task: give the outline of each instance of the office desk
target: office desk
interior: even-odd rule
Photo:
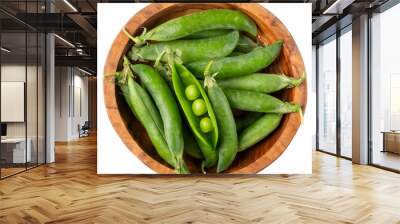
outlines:
[[[383,151],[381,152],[390,152],[398,154],[400,154],[400,132],[398,131],[384,131],[382,132],[383,136]]]
[[[5,139],[1,139],[1,144],[2,156],[7,162],[12,163],[20,163],[31,162],[31,145],[32,143],[30,138],[27,138],[26,143],[27,141],[26,153],[25,150],[25,138],[7,138]],[[12,157],[10,156],[7,155],[12,154]],[[5,156],[8,157],[10,158],[5,158]]]

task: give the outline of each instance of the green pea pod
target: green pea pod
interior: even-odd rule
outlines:
[[[196,140],[202,152],[204,159],[202,166],[203,168],[207,168],[211,167],[216,164],[218,159],[218,155],[216,149],[218,138],[218,131],[219,131],[213,109],[203,88],[197,79],[182,65],[175,63],[169,63],[172,71],[172,79],[174,91],[180,105],[184,113],[185,117]],[[203,133],[200,128],[200,117],[195,115],[192,109],[192,102],[187,99],[184,92],[185,91],[185,87],[190,85],[193,84],[199,89],[201,97],[204,100],[207,107],[207,113],[211,120],[213,126],[213,130],[208,133]]]
[[[239,56],[237,55],[242,55],[245,53],[237,51],[233,51],[231,54],[230,53],[228,57]]]
[[[239,131],[247,127],[255,121],[260,117],[264,114],[263,113],[255,112],[249,112],[242,116],[235,119],[236,127],[237,130]]]
[[[239,152],[244,150],[252,146],[260,141],[274,131],[279,125],[282,118],[282,114],[271,113],[267,113],[262,116],[249,126],[239,133],[238,139],[238,150]]]
[[[145,88],[148,90],[160,112],[163,123],[165,139],[172,153],[176,158],[177,166],[183,166],[184,163],[183,156],[184,143],[182,131],[182,123],[179,112],[179,109],[174,97],[165,80],[151,67],[147,65],[143,64],[136,64],[131,66],[132,70],[138,75]]]
[[[163,123],[162,122],[161,116],[153,101],[146,91],[142,88],[136,88],[137,93],[139,94],[149,114],[152,118],[155,124],[164,137]],[[124,78],[127,79],[128,77],[132,77],[134,76],[132,71],[130,67],[130,62],[128,58],[124,56],[123,67],[123,73],[117,73],[116,78],[121,87],[121,90],[124,86],[123,83],[127,81],[122,79]],[[127,103],[131,103],[128,100]]]
[[[246,53],[247,53],[258,47],[258,44],[255,42],[250,38],[245,35],[241,34],[239,38],[239,40],[235,49],[235,51]]]
[[[157,60],[161,53],[167,49],[171,49],[178,53],[180,58],[183,63],[187,63],[195,61],[203,60],[207,60],[215,58],[227,56],[233,51],[237,44],[239,39],[239,35],[238,31],[232,31],[223,35],[212,37],[204,39],[188,40],[178,40],[163,42],[156,43],[141,47],[132,47],[131,51],[128,54],[131,60],[148,60],[153,61]],[[168,56],[165,53],[160,60],[165,62],[168,60]]]
[[[156,123],[150,114],[146,105],[145,101],[139,91],[143,93],[147,94],[143,88],[137,83],[136,83],[131,75],[120,73],[116,73],[116,80],[128,105],[135,116],[142,124],[146,130],[151,141],[157,152],[163,160],[173,167],[176,168],[176,161],[169,149],[162,132],[157,126]],[[183,168],[185,169],[180,170],[176,169],[178,173],[188,173],[187,167]],[[150,104],[152,103],[150,100]]]
[[[149,114],[152,118],[155,124],[160,131],[163,135],[165,138],[163,124],[161,116],[153,101],[147,92],[142,88],[137,88],[137,91],[142,100],[145,105],[146,109],[148,110]]]
[[[239,39],[239,40],[236,46],[235,51],[245,53],[247,53],[258,47],[257,43],[247,36],[243,34],[240,34]],[[231,32],[231,30],[223,29],[217,29],[213,30],[207,30],[195,33],[185,38],[186,39],[195,39],[208,38],[227,34],[227,33]]]
[[[219,151],[217,170],[218,173],[223,171],[227,169],[231,165],[235,158],[237,153],[238,140],[237,135],[235,121],[228,101],[225,95],[214,79],[214,78],[206,76],[204,83],[207,88],[207,92],[210,100],[214,109],[218,124],[220,133],[219,140],[218,153]]]
[[[208,10],[205,10],[176,18],[161,24],[152,29],[148,32],[144,32],[142,35],[130,38],[138,45],[142,45],[146,40],[159,41],[167,41],[174,40],[186,37],[197,32],[213,29],[233,29],[247,32],[248,33],[253,36],[257,36],[257,26],[248,16],[241,12],[236,10],[220,9],[212,9]]]
[[[219,85],[224,88],[236,89],[252,91],[267,93],[272,93],[287,88],[292,88],[297,86],[301,84],[305,79],[305,75],[299,78],[294,78],[283,75],[273,74],[256,73],[254,74],[226,79],[218,81]]]
[[[190,132],[191,131],[185,130],[183,132],[185,146],[184,151],[186,154],[196,159],[203,159],[203,156],[201,150],[197,144],[196,141]]]
[[[217,79],[221,79],[234,77],[246,75],[254,73],[265,68],[271,64],[278,56],[280,52],[283,41],[277,41],[271,45],[263,47],[257,48],[246,54],[230,57],[215,59],[212,67],[210,71],[211,74],[218,73]],[[203,73],[209,61],[199,61],[190,63],[187,66],[190,71],[199,78],[204,78]]]
[[[248,111],[268,113],[284,113],[301,112],[301,106],[297,104],[282,101],[270,95],[258,92],[242,90],[224,88],[223,90],[227,97],[232,108]]]
[[[232,31],[231,29],[214,29],[210,30],[206,30],[191,34],[184,39],[197,39],[213,37],[223,35],[228,33]]]

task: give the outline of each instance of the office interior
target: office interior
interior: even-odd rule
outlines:
[[[96,43],[93,38],[96,27],[96,3],[101,1],[76,2],[72,5],[62,1],[29,1],[7,0],[1,2],[1,100],[1,129],[2,133],[1,156],[2,178],[54,160],[54,142],[73,140],[79,138],[80,128],[88,126],[93,133],[96,129],[95,108],[96,95]],[[333,4],[332,1],[311,1],[313,9],[313,69],[315,73],[317,95],[315,146],[316,150],[351,160],[353,155],[352,136],[354,130],[352,117],[360,115],[353,113],[354,86],[352,81],[360,82],[359,87],[365,89],[364,102],[364,108],[367,112],[365,120],[366,137],[362,136],[367,148],[362,163],[380,167],[396,171],[400,170],[399,142],[400,118],[400,104],[396,97],[400,91],[400,70],[396,62],[396,53],[400,48],[396,41],[400,34],[393,28],[400,19],[400,6],[393,1],[350,1],[328,9],[337,11],[341,7],[341,13],[329,12],[322,13],[322,9]],[[352,75],[358,69],[364,69],[362,76],[363,81]],[[352,49],[360,48],[357,53],[366,60],[356,59]],[[358,23],[356,38],[354,34],[354,21]],[[360,64],[358,68],[354,68],[355,59]],[[360,43],[364,38],[366,43]]]
[[[295,216],[304,216],[301,220],[329,222],[363,223],[368,217],[386,223],[396,223],[400,218],[396,212],[400,207],[394,196],[399,195],[400,149],[400,66],[398,58],[400,33],[397,28],[400,21],[400,3],[396,0],[297,0],[289,1],[271,0],[270,3],[308,3],[312,5],[312,35],[312,52],[313,66],[307,77],[313,79],[313,93],[316,98],[316,108],[306,108],[316,113],[313,137],[313,172],[318,174],[309,176],[285,175],[262,179],[255,184],[266,183],[265,189],[283,183],[281,190],[285,191],[285,184],[311,190],[311,179],[318,187],[314,189],[319,198],[327,197],[333,192],[337,194],[344,192],[335,203],[349,206],[347,212],[340,213],[335,207],[329,214],[317,209],[329,202],[309,197],[295,196],[300,202],[287,202],[291,207],[269,215],[289,214]],[[120,188],[125,190],[133,182],[139,186],[148,186],[151,192],[141,189],[134,192],[150,197],[156,194],[161,197],[173,191],[183,189],[184,181],[175,178],[176,186],[171,186],[168,179],[141,179],[137,182],[133,181],[136,177],[107,177],[95,175],[96,154],[97,108],[97,88],[96,53],[97,3],[124,3],[133,1],[95,0],[1,0],[0,5],[0,55],[1,106],[0,185],[6,189],[8,183],[25,180],[28,185],[30,175],[40,176],[44,182],[59,177],[65,186],[81,190],[92,189],[94,200],[84,197],[79,200],[105,207],[100,200],[95,200],[99,194]],[[209,184],[199,189],[198,198],[215,196],[218,185],[237,183],[227,178],[199,179],[190,183],[195,187],[199,182]],[[110,218],[117,214],[145,224],[149,220],[130,216],[118,209],[103,215]],[[75,177],[69,177],[67,171],[74,173],[82,166],[69,158],[80,158],[79,163],[86,163],[81,170],[82,182]],[[133,202],[110,199],[106,203],[115,203],[116,207],[133,208],[122,204]],[[362,205],[361,201],[369,208],[352,213],[352,209]],[[88,205],[81,211],[64,210],[72,216],[92,207]],[[156,185],[172,187],[158,192],[152,187]],[[277,196],[273,199],[278,201],[293,197],[288,191],[289,196]],[[118,179],[119,186],[106,182],[113,178]],[[373,215],[375,207],[383,218]],[[244,195],[251,194],[252,190],[246,188]],[[72,201],[79,193],[69,195]],[[355,199],[346,204],[340,200]],[[300,209],[302,203],[307,205],[305,210]],[[215,200],[203,202],[214,205]],[[56,173],[58,163],[63,165]],[[237,188],[225,187],[229,191]],[[260,211],[264,205],[258,204]],[[317,207],[308,206],[309,202]]]
[[[314,29],[319,17],[313,24],[313,57],[315,68],[317,85],[316,150],[324,152],[362,164],[367,164],[398,172],[400,168],[400,137],[399,102],[397,98],[399,91],[399,67],[396,62],[395,53],[400,47],[395,41],[400,35],[393,28],[400,19],[400,5],[389,1],[371,10],[363,11],[350,4],[349,15],[344,14],[337,18],[337,23],[322,31]],[[373,8],[373,3],[359,3],[357,4]]]
[[[1,103],[1,116],[0,175],[1,179],[14,175],[47,163],[55,163],[55,143],[76,140],[96,131],[96,84],[95,51],[96,43],[89,37],[83,35],[84,31],[66,15],[61,16],[60,12],[71,9],[61,1],[5,1],[0,2],[0,35],[1,55],[0,59]],[[92,22],[96,15],[90,15]]]

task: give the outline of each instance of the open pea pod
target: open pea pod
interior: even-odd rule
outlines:
[[[205,91],[202,86],[199,82],[194,76],[191,72],[182,65],[177,63],[170,63],[171,68],[172,72],[172,80],[174,91],[177,97],[179,103],[182,109],[186,119],[195,138],[202,152],[204,159],[202,166],[206,168],[211,167],[217,163],[218,159],[218,153],[216,149],[217,144],[218,140],[218,128],[216,120],[213,109]],[[203,132],[200,127],[200,123],[201,117],[195,114],[192,109],[192,103],[185,95],[185,88],[191,85],[195,85],[198,89],[200,93],[200,98],[204,100],[207,110],[206,114],[211,120],[212,129],[210,132],[206,133]]]

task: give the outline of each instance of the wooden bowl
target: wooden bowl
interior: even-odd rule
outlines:
[[[294,40],[283,24],[270,12],[258,4],[252,3],[167,3],[163,4],[151,4],[132,17],[125,27],[131,33],[138,35],[142,32],[142,27],[151,28],[167,20],[200,10],[216,8],[236,9],[242,11],[254,20],[258,27],[258,40],[263,43],[269,44],[279,40],[283,40],[283,47],[280,55],[274,63],[267,68],[267,72],[283,73],[293,77],[300,77],[305,70],[302,58]],[[112,77],[106,76],[104,82],[105,106],[112,124],[114,128],[125,144],[136,156],[155,172],[165,174],[174,173],[173,169],[160,158],[153,147],[142,125],[135,119],[115,84],[112,81]],[[251,148],[238,154],[236,159],[230,168],[224,173],[246,174],[253,174],[262,170],[276,160],[288,146],[300,126],[301,120],[298,113],[291,113],[284,116],[279,127],[269,136]],[[105,74],[112,74],[122,68],[122,58],[132,45],[128,38],[121,31],[116,38],[109,52],[105,66]],[[304,112],[307,96],[306,81],[301,86],[281,91],[278,96],[288,101],[301,104]],[[199,173],[197,162],[189,158],[185,158],[192,172]]]

